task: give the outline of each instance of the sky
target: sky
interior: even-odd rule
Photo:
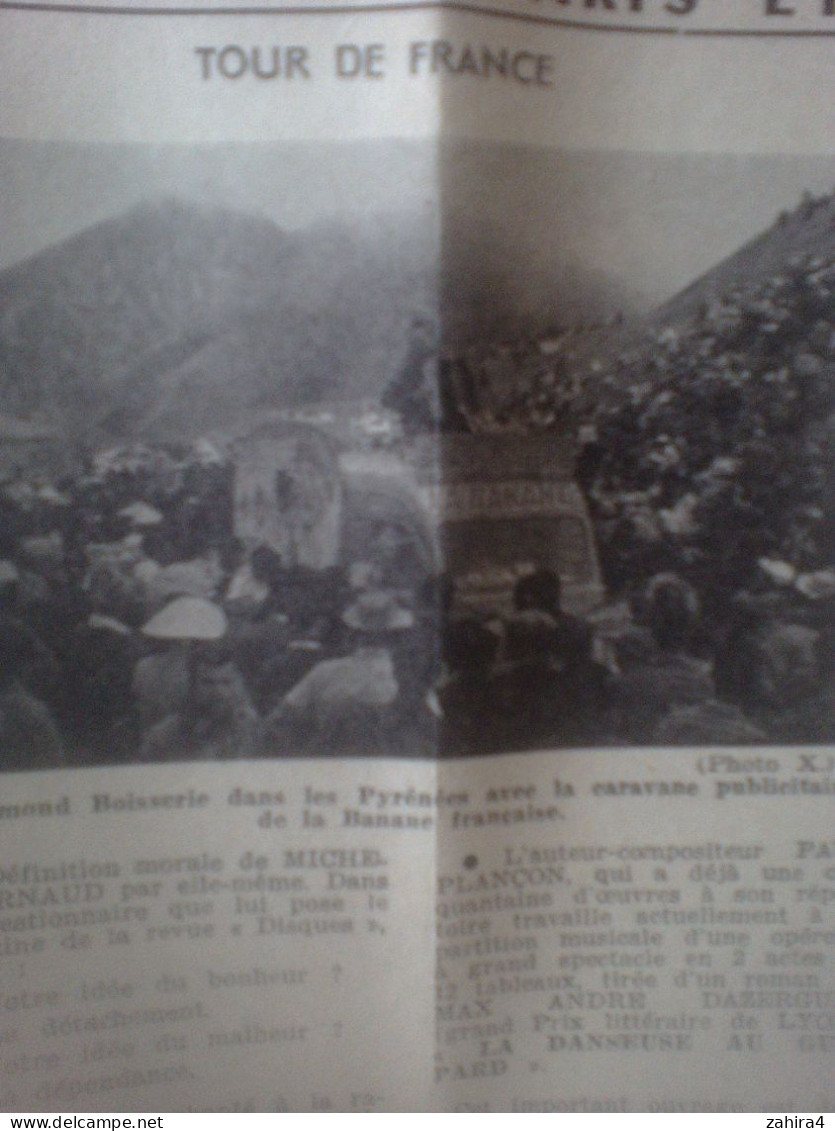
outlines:
[[[299,143],[189,147],[159,146],[71,145],[0,140],[0,268],[13,264],[96,223],[118,215],[149,199],[174,196],[203,205],[235,209],[269,219],[286,229],[299,229],[336,217],[364,216],[393,211],[432,216],[438,190],[433,146],[412,142],[361,142],[307,145]]]
[[[447,141],[439,148],[431,142],[386,140],[343,143],[238,145],[208,147],[77,145],[0,140],[0,267],[13,264],[100,221],[123,213],[142,201],[167,195],[264,216],[289,229],[301,229],[318,222],[389,213],[431,216],[440,199],[444,226],[457,241],[484,242],[495,256],[509,256],[531,266],[532,277],[542,277],[552,263],[574,262],[619,280],[648,306],[663,301],[771,224],[780,210],[795,207],[805,189],[818,194],[835,188],[835,158],[783,158],[753,156],[558,152],[528,147]]]
[[[492,240],[495,253],[522,258],[533,279],[542,278],[542,265],[560,259],[615,278],[651,307],[667,299],[771,225],[781,210],[795,208],[805,189],[818,195],[835,190],[835,157],[782,158],[717,154],[653,154],[551,151],[459,144],[444,154],[443,222],[462,244]]]

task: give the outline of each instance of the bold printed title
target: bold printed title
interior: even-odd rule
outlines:
[[[258,80],[308,80],[320,74],[323,67],[341,80],[379,80],[385,78],[391,66],[405,67],[410,76],[468,76],[485,79],[502,79],[526,87],[552,87],[554,83],[554,57],[534,50],[451,42],[447,40],[418,40],[409,44],[404,57],[392,58],[384,43],[344,43],[335,46],[328,61],[314,57],[313,49],[302,45],[245,46],[238,44],[195,47],[199,71],[203,81],[222,80],[236,81],[248,78]]]

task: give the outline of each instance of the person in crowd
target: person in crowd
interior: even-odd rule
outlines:
[[[382,399],[383,407],[398,412],[402,420],[404,431],[409,435],[432,430],[439,422],[437,365],[438,359],[438,337],[437,328],[431,320],[425,317],[417,317],[413,321],[410,331],[408,347],[400,371],[385,390]]]
[[[302,674],[292,665],[293,651],[290,647],[293,630],[290,616],[281,610],[281,593],[272,591],[276,583],[275,569],[280,569],[280,559],[267,546],[259,546],[240,564],[232,576],[225,595],[224,608],[229,621],[229,634],[236,665],[242,676],[248,693],[260,714],[267,714]]]
[[[179,712],[186,702],[189,690],[189,641],[197,638],[193,634],[198,628],[194,608],[189,609],[184,602],[174,600],[148,620],[141,631],[150,651],[135,664],[131,690],[140,732],[144,734],[164,719]]]
[[[751,677],[747,685],[743,709],[764,731],[770,740],[777,743],[817,742],[821,740],[822,727],[828,728],[831,718],[826,718],[828,700],[820,672],[819,653],[820,633],[802,624],[775,621],[763,625],[752,640],[750,649]]]
[[[0,769],[22,771],[38,769],[59,768],[66,765],[64,744],[58,728],[48,708],[28,691],[18,676],[25,666],[28,643],[26,638],[13,623],[6,621],[0,624]]]
[[[195,641],[189,652],[189,682],[187,696],[179,711],[158,723],[149,730],[143,742],[140,757],[142,761],[193,760],[223,760],[252,758],[258,754],[259,718],[245,690],[242,679],[234,664],[228,641]]]
[[[557,638],[559,650],[567,665],[574,658],[582,658],[590,652],[592,634],[588,625],[580,619],[562,610],[562,586],[558,574],[553,570],[542,568],[520,578],[514,588],[513,601],[518,619],[530,613],[544,614],[552,619]]]
[[[604,669],[593,661],[593,634],[587,623],[561,609],[561,580],[553,570],[540,569],[519,579],[514,590],[514,613],[505,626],[505,639],[500,662],[494,671],[492,683],[496,700],[501,706],[503,741],[505,748],[524,748],[528,746],[589,745],[596,740],[602,725],[606,674]]]
[[[699,611],[698,599],[693,588],[676,573],[664,573],[652,578],[646,590],[644,605],[655,650],[622,672],[616,691],[617,712],[616,735],[629,743],[644,744],[651,742],[656,726],[672,709],[693,706],[716,698],[710,663],[691,654],[689,646]]]
[[[67,665],[62,678],[67,692],[64,719],[67,739],[85,762],[129,761],[136,750],[139,733],[133,695],[134,672],[142,646],[135,632],[115,618],[95,613],[75,629],[71,648],[75,662]]]
[[[295,752],[312,754],[389,753],[393,740],[394,705],[400,691],[392,651],[394,637],[414,626],[414,615],[386,591],[370,591],[361,594],[343,613],[342,620],[351,631],[353,647],[349,654],[320,661],[291,689],[267,721],[265,752]]]
[[[450,623],[444,637],[443,656],[447,671],[435,690],[440,712],[438,742],[440,754],[451,756],[486,753],[495,750],[498,737],[495,689],[492,685],[491,677],[500,642],[500,636],[474,617],[461,617]]]
[[[3,559],[0,563],[0,624],[3,634],[12,634],[25,645],[19,654],[20,664],[18,676],[22,684],[37,698],[44,698],[54,692],[60,678],[61,669],[56,655],[47,645],[37,630],[26,619],[26,608],[20,600],[20,573],[14,563]]]

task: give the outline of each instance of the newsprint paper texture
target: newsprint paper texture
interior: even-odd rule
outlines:
[[[209,1111],[818,1112],[832,1109],[835,1035],[835,762],[835,149],[835,4],[828,0],[495,0],[362,3],[0,2],[0,826],[0,1108],[9,1111]]]

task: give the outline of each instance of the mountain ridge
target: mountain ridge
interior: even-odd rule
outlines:
[[[193,436],[197,429],[234,427],[237,418],[259,406],[284,407],[321,397],[352,398],[383,386],[405,345],[404,309],[426,302],[432,291],[429,255],[422,248],[413,222],[401,221],[402,241],[390,237],[396,222],[387,221],[388,234],[346,224],[323,225],[291,234],[271,221],[234,210],[201,207],[175,198],[161,198],[99,223],[0,272],[0,404],[6,414],[44,418],[87,446],[129,436],[152,439]]]

